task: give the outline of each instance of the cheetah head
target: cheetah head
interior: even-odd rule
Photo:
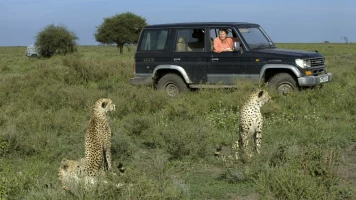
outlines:
[[[95,110],[100,111],[106,113],[112,111],[114,111],[116,106],[114,105],[116,104],[113,104],[112,100],[107,98],[102,98],[100,99],[95,103],[94,108]]]
[[[259,106],[263,106],[263,105],[271,100],[271,98],[266,90],[262,89],[259,89],[253,93],[252,96],[253,96],[253,100],[255,100],[258,104]]]
[[[63,158],[60,164],[60,166],[58,170],[58,178],[61,185],[64,190],[68,190],[68,191],[72,190],[72,187],[83,181],[87,175],[85,168],[85,162],[84,158],[82,158],[78,160],[71,160],[64,158]]]
[[[67,158],[63,158],[60,164],[60,168],[61,168],[63,172],[67,172],[70,173],[74,172],[80,167],[80,163],[78,161],[66,159]]]

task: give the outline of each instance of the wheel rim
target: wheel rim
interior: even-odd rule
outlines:
[[[169,96],[174,97],[178,95],[179,93],[179,89],[176,85],[172,83],[168,83],[165,88],[166,91]]]
[[[277,89],[281,94],[285,95],[293,91],[294,91],[294,90],[293,86],[287,83],[283,83],[279,85]]]

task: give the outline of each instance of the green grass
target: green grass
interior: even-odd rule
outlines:
[[[130,86],[127,80],[133,76],[133,61],[134,49],[119,56],[118,48],[103,46],[81,46],[75,55],[57,56],[50,59],[30,59],[25,56],[25,47],[0,47],[0,199],[186,199],[238,199],[243,197],[254,199],[356,199],[356,181],[351,175],[355,170],[356,163],[350,156],[356,155],[356,91],[356,45],[350,44],[278,44],[279,47],[306,50],[317,50],[326,57],[327,70],[333,73],[335,79],[321,88],[309,89],[286,96],[281,96],[270,90],[273,100],[261,109],[266,120],[263,131],[262,153],[255,156],[253,161],[247,164],[235,163],[227,165],[213,156],[217,144],[229,147],[238,137],[238,129],[239,109],[250,93],[257,86],[249,82],[243,82],[235,89],[208,89],[185,93],[178,98],[169,98],[162,92],[146,87]],[[93,102],[102,97],[111,98],[118,108],[108,116],[113,135],[112,142],[113,161],[115,167],[121,161],[127,169],[123,176],[112,178],[114,182],[126,184],[120,189],[101,186],[90,192],[78,191],[71,195],[60,188],[57,176],[57,170],[62,158],[77,159],[84,156],[84,137]]]

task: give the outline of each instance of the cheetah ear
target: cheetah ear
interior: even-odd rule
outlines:
[[[264,92],[262,91],[264,90],[261,90],[258,95],[258,98],[261,98],[262,97]]]
[[[67,170],[68,166],[68,162],[66,158],[63,158],[61,162],[61,167],[65,170]]]
[[[105,108],[107,104],[107,102],[103,102],[101,105],[102,108]]]

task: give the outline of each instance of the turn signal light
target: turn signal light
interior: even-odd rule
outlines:
[[[312,72],[308,70],[309,71],[305,71],[305,74],[308,76],[312,75]]]

